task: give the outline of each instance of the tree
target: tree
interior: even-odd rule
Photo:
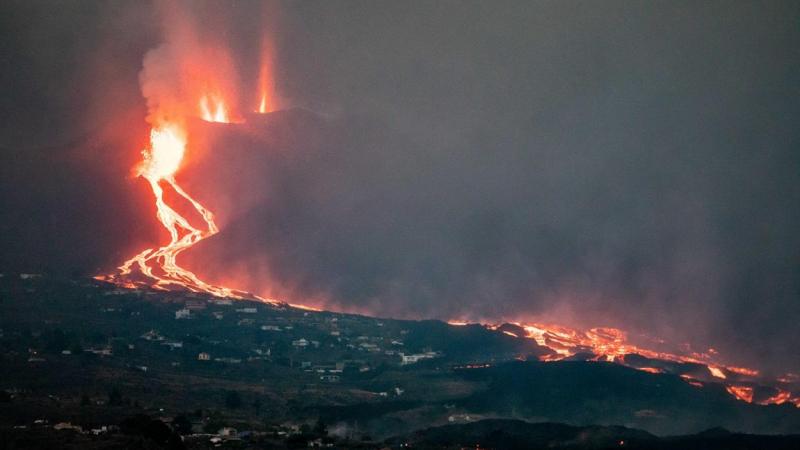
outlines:
[[[173,418],[172,425],[175,431],[180,434],[184,435],[191,434],[192,430],[192,425],[188,418],[184,415],[180,415]]]
[[[237,409],[242,406],[242,401],[240,396],[238,392],[234,391],[228,391],[226,395],[225,402],[226,407],[230,409]]]
[[[260,398],[258,397],[256,397],[253,401],[252,405],[255,411],[255,412],[257,416],[260,412],[261,406],[262,406],[262,402]]]
[[[318,418],[318,419],[313,429],[313,433],[321,437],[327,436],[328,432],[327,431],[327,426],[323,420],[321,419],[323,418]]]
[[[108,404],[113,406],[117,406],[122,404],[123,403],[123,399],[121,394],[119,390],[115,387],[110,391],[109,395]]]
[[[90,404],[90,400],[88,395],[86,394],[82,394],[80,404],[82,406],[89,406]]]
[[[45,333],[43,337],[44,339],[44,351],[51,353],[59,353],[66,349],[68,341],[66,334],[60,329],[57,328],[53,330]]]

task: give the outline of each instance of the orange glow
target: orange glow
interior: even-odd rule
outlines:
[[[729,385],[731,386],[726,386],[726,390],[732,395],[738,399],[752,404],[753,398],[753,388],[745,386],[739,386]]]
[[[799,375],[792,373],[786,373],[778,378],[778,381],[782,383],[793,383],[800,382],[800,375]]]
[[[627,363],[625,359],[626,355],[638,355],[650,359],[681,363],[698,364],[707,368],[708,376],[680,374],[682,380],[695,387],[702,388],[705,382],[709,382],[715,379],[728,381],[729,375],[734,374],[751,382],[762,382],[767,380],[757,380],[761,372],[750,368],[722,365],[717,361],[718,351],[709,348],[705,353],[692,352],[687,345],[684,353],[672,353],[648,349],[630,343],[625,332],[615,328],[593,328],[583,331],[559,325],[536,323],[525,323],[513,322],[509,324],[524,329],[527,334],[523,337],[535,340],[538,345],[549,349],[552,353],[542,355],[539,359],[544,362],[559,361],[581,353],[594,355],[588,360],[613,362],[651,373],[664,373],[664,369],[652,367],[639,367]],[[782,389],[779,393],[766,400],[757,403],[764,404],[780,404],[788,402],[800,407],[800,399]],[[752,402],[754,388],[730,384],[726,384],[727,391],[739,399]],[[505,334],[516,337],[517,334],[507,330],[501,330],[501,324],[485,324],[484,327],[491,330],[499,330]],[[777,381],[797,380],[796,376],[785,375]],[[451,325],[465,326],[468,322],[450,321]],[[694,377],[699,376],[700,380]]]
[[[771,397],[758,403],[765,405],[774,404],[779,405],[791,400],[791,393],[787,391],[782,390],[778,390],[778,393]]]
[[[726,369],[731,372],[752,377],[757,376],[758,376],[760,371],[741,367],[730,366],[727,366]]]
[[[178,169],[183,158],[186,144],[183,130],[174,125],[170,124],[159,129],[153,128],[150,135],[150,147],[142,151],[143,159],[137,168],[137,175],[142,176],[149,180],[160,180],[173,176]]]
[[[277,109],[274,78],[273,72],[274,60],[274,49],[270,39],[265,37],[262,41],[261,52],[261,59],[258,80],[258,92],[256,112],[263,114],[273,111]]]
[[[184,129],[175,123],[168,123],[151,130],[150,144],[142,153],[144,158],[137,168],[137,174],[148,181],[154,194],[158,219],[170,234],[170,243],[157,249],[146,249],[125,262],[119,269],[119,273],[108,277],[112,281],[117,281],[123,285],[132,285],[127,279],[136,267],[143,276],[153,281],[152,287],[159,289],[166,289],[177,286],[196,292],[205,292],[216,296],[242,298],[231,289],[211,285],[202,281],[193,273],[179,266],[176,261],[179,254],[203,239],[219,232],[213,214],[187,193],[177,184],[174,175],[178,169],[185,154],[186,142]],[[206,223],[204,228],[196,228],[164,200],[164,187],[171,188],[176,193],[189,202]]]
[[[289,306],[299,309],[310,311],[319,312],[324,311],[321,309],[316,307],[303,305],[299,304],[289,304]]]
[[[209,94],[202,96],[199,102],[200,114],[202,119],[209,122],[228,123],[232,122],[227,108],[223,99],[218,95]]]
[[[696,380],[690,376],[688,375],[683,374],[679,376],[689,384],[695,387],[700,388],[704,387],[704,384],[701,382]]]
[[[675,362],[694,363],[706,365],[713,376],[724,379],[727,377],[721,368],[709,363],[712,357],[708,354],[690,353],[686,355],[656,351],[640,347],[628,342],[627,334],[623,331],[615,328],[593,328],[586,331],[581,331],[563,326],[546,324],[526,324],[514,323],[527,331],[527,337],[536,341],[538,345],[548,348],[557,355],[547,355],[547,360],[556,360],[572,356],[580,352],[590,352],[596,355],[596,360],[624,362],[625,355],[636,354],[648,358]],[[753,376],[759,375],[757,370],[736,367],[732,369],[726,366],[725,369],[744,375]],[[487,328],[496,329],[497,325],[488,325]]]
[[[726,379],[727,378],[720,368],[713,366],[707,366],[707,367],[709,371],[714,377],[722,379]]]

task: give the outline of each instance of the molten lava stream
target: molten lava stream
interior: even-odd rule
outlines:
[[[165,290],[171,287],[183,288],[196,292],[204,292],[215,296],[243,298],[232,289],[210,285],[203,281],[192,272],[179,266],[177,262],[178,255],[200,241],[219,232],[212,213],[190,195],[175,181],[174,174],[179,168],[185,152],[186,143],[185,134],[182,128],[172,123],[152,130],[150,146],[143,151],[143,160],[137,169],[138,174],[148,181],[154,195],[158,219],[170,235],[170,242],[157,249],[146,249],[124,263],[119,269],[119,273],[108,277],[108,280],[130,286],[135,267],[147,279],[152,281],[152,287]],[[165,201],[165,193],[163,183],[191,205],[195,212],[202,217],[205,224],[204,228],[196,228],[172,206]]]

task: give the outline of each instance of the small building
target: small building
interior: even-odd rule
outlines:
[[[309,344],[309,343],[306,339],[302,338],[297,340],[292,341],[292,346],[296,348],[306,348]]]
[[[85,352],[90,353],[101,356],[112,356],[113,352],[111,348],[109,347],[105,347],[101,348],[88,348],[84,350]]]
[[[466,414],[455,414],[448,417],[448,422],[453,423],[465,423],[473,421],[477,419],[475,417],[465,413]]]
[[[150,341],[163,341],[164,337],[160,335],[161,334],[157,331],[152,329],[151,330],[147,332],[140,336],[143,339]]]
[[[177,310],[175,313],[175,318],[176,320],[185,319],[190,319],[191,317],[191,311],[186,308],[182,308],[184,309]]]
[[[70,430],[82,433],[83,431],[82,427],[75,425],[69,422],[59,422],[53,426],[53,429],[58,430]]]
[[[369,352],[379,352],[380,348],[376,344],[372,343],[363,342],[359,344],[359,346],[361,350],[365,350]]]
[[[257,313],[257,308],[253,307],[244,307],[246,308],[242,308],[235,310],[238,312],[242,313],[253,314]]]
[[[230,364],[239,364],[243,361],[239,358],[225,357],[220,357],[222,358],[217,358],[213,359],[217,362],[220,362]]]
[[[199,353],[197,359],[200,361],[210,361],[211,358],[209,353],[204,352],[200,352],[202,353]]]
[[[232,427],[224,427],[220,429],[219,429],[217,433],[219,436],[226,437],[236,437],[238,433],[236,429]]]
[[[434,352],[425,352],[427,353],[415,354],[407,355],[403,353],[398,353],[401,358],[401,365],[413,364],[418,362],[424,359],[430,359],[439,356]]]

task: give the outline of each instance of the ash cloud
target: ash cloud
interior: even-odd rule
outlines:
[[[225,231],[199,248],[191,263],[223,282],[233,268],[245,286],[301,303],[308,298],[327,306],[391,316],[490,319],[550,318],[585,325],[612,325],[712,346],[744,363],[780,370],[797,370],[800,308],[800,174],[798,90],[800,83],[800,12],[795,4],[669,2],[662,4],[505,2],[501,4],[326,2],[282,4],[274,33],[279,94],[325,118],[290,115],[274,116],[286,136],[273,142],[259,138],[256,124],[208,139],[227,152],[262,156],[241,157],[218,178],[227,194],[203,191],[203,177],[186,174],[191,191],[215,200]],[[144,54],[163,40],[162,31],[151,24],[160,15],[150,6],[76,6],[5,4],[8,39],[2,40],[14,68],[3,72],[3,86],[19,86],[1,105],[6,119],[2,132],[3,155],[19,160],[12,149],[36,135],[32,151],[44,158],[63,157],[55,145],[109,125],[97,117],[145,116],[137,78]],[[255,79],[262,16],[260,3],[240,2],[223,11],[212,11],[214,3],[190,2],[191,13],[236,25],[224,33],[246,85]],[[141,242],[158,234],[146,225],[113,224],[121,229],[88,258],[67,257],[79,250],[67,235],[56,244],[38,249],[29,267],[58,258],[67,267],[90,271],[130,248],[130,234]],[[115,103],[93,93],[88,100],[70,93],[69,82],[91,93],[83,78],[113,84]],[[147,222],[146,204],[135,195],[117,207],[132,221]],[[77,64],[114,54],[114,70]],[[7,224],[4,247],[27,231]],[[103,150],[137,153],[118,139]],[[91,208],[98,232],[112,221]],[[8,267],[25,247],[16,244],[3,260]],[[87,183],[80,171],[63,183]],[[47,217],[71,217],[69,211],[56,208]],[[52,86],[53,99],[40,93],[37,86]],[[243,207],[232,193],[247,194]],[[47,56],[66,48],[53,63]],[[4,187],[4,201],[15,193]],[[20,212],[31,206],[13,202]],[[35,248],[35,237],[22,239]]]

